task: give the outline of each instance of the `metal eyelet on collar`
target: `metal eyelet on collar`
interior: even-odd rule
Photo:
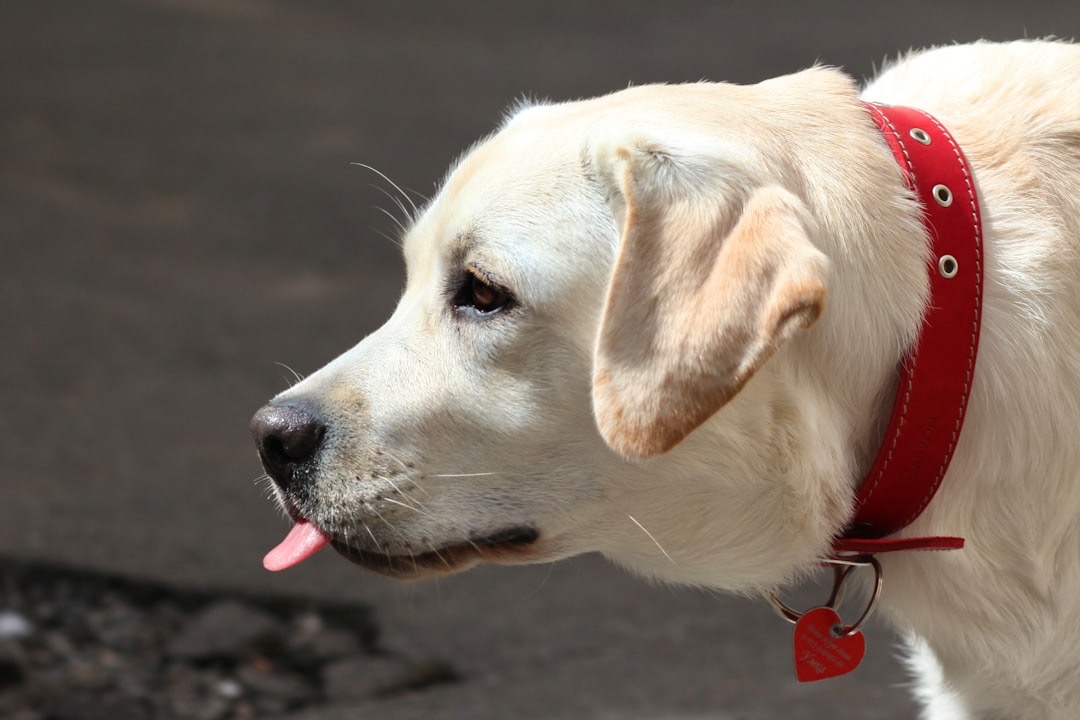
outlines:
[[[918,142],[924,145],[931,145],[932,140],[929,134],[924,130],[920,128],[914,128],[910,130],[910,136]]]
[[[957,275],[959,270],[958,263],[952,255],[945,254],[939,258],[938,267],[940,275],[947,279],[951,279]]]
[[[932,194],[936,202],[942,207],[949,207],[953,201],[953,195],[950,189],[946,186],[942,184],[937,184],[932,189]]]

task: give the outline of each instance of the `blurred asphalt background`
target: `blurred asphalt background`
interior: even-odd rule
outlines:
[[[330,552],[280,576],[263,572],[260,556],[282,536],[286,526],[252,482],[260,470],[246,427],[250,413],[288,381],[279,361],[308,374],[378,326],[397,300],[402,274],[392,223],[375,206],[393,209],[377,177],[349,162],[373,164],[401,185],[429,196],[451,159],[497,123],[504,109],[522,95],[565,99],[602,93],[634,83],[707,79],[752,82],[824,61],[866,78],[883,59],[907,48],[956,41],[1078,34],[1080,3],[1069,2],[675,2],[346,2],[342,0],[1,0],[0,19],[0,557],[54,561],[188,586],[329,597],[371,606],[387,644],[403,653],[448,658],[463,681],[357,708],[320,709],[304,718],[696,719],[848,717],[887,720],[915,717],[888,633],[872,634],[870,658],[853,678],[802,688],[791,677],[787,628],[762,603],[648,585],[590,557],[539,568],[482,569],[436,585],[400,586],[360,572]]]

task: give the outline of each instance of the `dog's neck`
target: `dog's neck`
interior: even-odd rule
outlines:
[[[847,419],[853,469],[847,480],[853,489],[861,480],[880,446],[896,391],[898,364],[918,336],[930,291],[926,267],[930,248],[918,205],[880,131],[849,84],[827,88],[832,97],[843,92],[831,108],[828,124],[823,126],[810,106],[789,114],[797,117],[774,130],[789,135],[788,143],[813,150],[804,153],[790,170],[819,224],[815,240],[832,263],[829,304],[817,326],[794,342],[790,356],[797,356],[801,368],[807,363],[838,416]],[[838,83],[837,77],[814,75],[814,82]],[[803,73],[780,80],[799,81]],[[837,168],[851,168],[850,172],[837,172]]]

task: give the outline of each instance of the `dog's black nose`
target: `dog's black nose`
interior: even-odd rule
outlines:
[[[265,405],[253,417],[250,425],[264,468],[282,490],[287,489],[295,477],[297,467],[314,456],[327,429],[309,412],[297,407],[285,405]]]

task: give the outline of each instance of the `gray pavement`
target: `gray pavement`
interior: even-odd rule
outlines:
[[[749,82],[826,61],[865,77],[888,54],[931,43],[1078,33],[1080,4],[1068,2],[743,3],[573,2],[349,3],[332,0],[5,0],[0,9],[0,186],[0,556],[55,561],[191,586],[331,597],[373,606],[386,644],[404,653],[447,658],[463,682],[369,704],[309,712],[303,718],[579,718],[621,720],[852,717],[891,720],[915,716],[887,632],[873,634],[869,661],[852,677],[823,686],[799,687],[791,677],[786,628],[761,604],[689,590],[653,587],[589,557],[540,568],[484,569],[438,584],[405,587],[359,572],[330,553],[280,576],[264,573],[259,560],[286,527],[251,480],[260,472],[246,429],[249,415],[288,380],[278,361],[308,373],[379,325],[398,297],[401,272],[392,223],[373,206],[392,208],[373,175],[348,163],[365,162],[425,195],[459,151],[495,125],[504,108],[523,95],[565,98],[601,93],[633,83],[710,79]]]

